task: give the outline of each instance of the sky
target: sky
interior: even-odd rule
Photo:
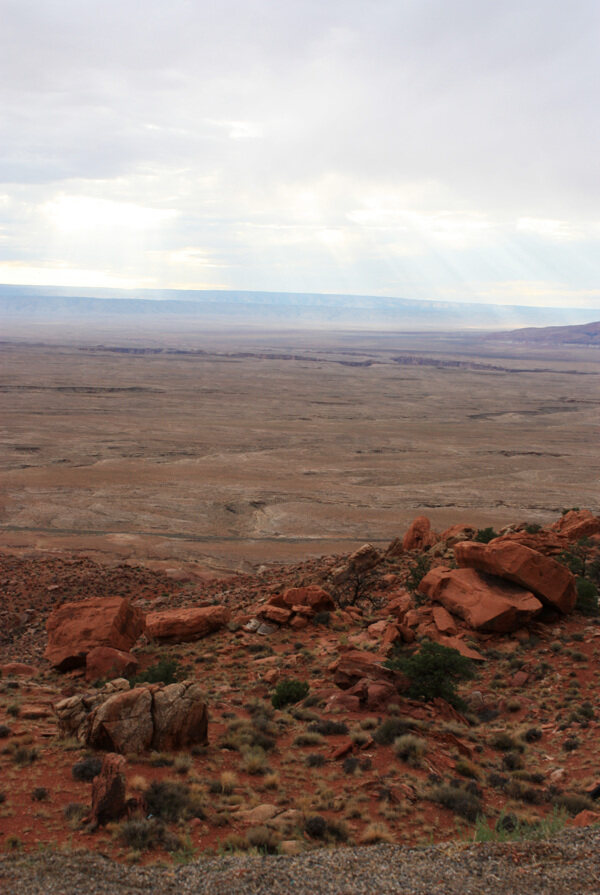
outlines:
[[[215,289],[366,294],[421,299],[600,308],[600,2],[593,0],[147,0],[0,0],[0,283],[97,287]]]

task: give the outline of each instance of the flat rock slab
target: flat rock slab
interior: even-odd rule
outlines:
[[[148,636],[154,639],[175,642],[184,642],[200,639],[219,629],[230,620],[230,610],[224,606],[214,606],[196,607],[168,610],[157,612],[149,613],[146,619],[146,632]]]
[[[441,567],[435,567],[422,580],[418,589],[433,601],[441,603],[448,611],[460,617],[474,630],[504,633],[514,631],[534,618],[542,609],[542,603],[530,592],[509,582],[490,576],[485,576],[472,568],[452,569]]]
[[[526,546],[511,540],[496,539],[487,544],[475,542],[463,542],[456,545],[454,549],[457,563],[460,567],[470,568],[506,579],[534,593],[544,603],[564,613],[572,612],[576,601],[575,579],[571,572],[561,563]]]

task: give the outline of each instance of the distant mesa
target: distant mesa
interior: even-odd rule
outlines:
[[[494,333],[483,337],[488,340],[543,344],[548,345],[571,345],[600,347],[600,321],[596,321],[585,324],[562,326],[528,327],[507,332]]]

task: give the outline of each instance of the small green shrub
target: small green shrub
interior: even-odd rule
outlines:
[[[577,577],[576,582],[577,597],[575,606],[575,610],[583,615],[592,617],[599,615],[599,608],[598,589],[594,583],[587,578],[581,577]]]
[[[433,788],[430,793],[431,800],[442,805],[470,822],[475,822],[478,816],[481,812],[481,799],[477,794],[463,787],[457,787],[445,784],[441,784]]]
[[[470,679],[475,675],[473,661],[461,655],[457,650],[429,641],[423,641],[418,652],[408,657],[399,656],[391,659],[386,663],[389,667],[405,674],[410,680],[409,696],[416,699],[427,701],[440,697],[455,707],[463,708],[464,704],[456,692],[456,687],[459,681]]]
[[[379,725],[373,733],[373,740],[380,745],[391,745],[397,738],[406,734],[414,729],[414,724],[411,719],[397,717],[387,719]]]
[[[563,809],[569,814],[574,816],[584,810],[588,810],[595,811],[596,805],[593,800],[587,796],[576,793],[562,793],[553,799],[555,808],[559,809]]]
[[[476,541],[482,543],[489,543],[493,539],[498,537],[498,533],[491,527],[487,527],[482,529],[479,529],[474,539]]]
[[[567,813],[563,810],[555,809],[552,815],[534,823],[521,822],[512,814],[501,814],[494,827],[490,827],[486,819],[481,816],[476,820],[475,841],[480,842],[497,842],[531,840],[542,840],[550,837],[563,829],[567,819]]]
[[[348,735],[348,725],[344,722],[338,722],[327,719],[323,719],[312,723],[308,727],[308,731],[320,734],[324,736],[343,735]]]
[[[73,765],[71,772],[73,779],[80,781],[91,782],[100,772],[102,764],[102,760],[98,757],[93,756],[89,756],[80,760]]]
[[[0,724],[0,738],[6,738],[11,735],[11,731],[12,732],[10,727],[4,724]]]
[[[175,822],[186,815],[190,807],[190,790],[186,784],[167,781],[154,781],[144,793],[144,798],[149,814],[168,822]]]
[[[129,678],[130,686],[134,687],[140,684],[147,683],[162,683],[166,685],[174,683],[178,680],[182,672],[177,660],[162,658],[154,665],[134,677]]]
[[[258,826],[249,830],[246,834],[246,839],[250,847],[255,849],[262,854],[276,854],[278,849],[280,838],[276,832],[264,826]]]
[[[420,554],[409,568],[405,584],[410,593],[414,596],[418,595],[419,586],[422,580],[430,570],[431,566],[431,558],[425,554]]]
[[[178,850],[181,846],[181,841],[179,837],[167,830],[163,823],[156,818],[139,818],[125,821],[119,826],[117,833],[119,840],[128,847],[136,851],[144,851],[159,847],[171,852]]]
[[[31,797],[33,801],[46,801],[49,797],[49,793],[47,788],[43,787],[35,787],[32,792]]]
[[[412,734],[405,734],[396,738],[393,745],[395,754],[403,761],[415,768],[419,767],[422,763],[422,759],[427,750],[427,742],[423,739]]]
[[[309,691],[309,683],[293,678],[288,678],[280,681],[277,685],[275,691],[272,695],[271,700],[272,704],[276,709],[280,709],[288,705],[298,703],[306,697]]]

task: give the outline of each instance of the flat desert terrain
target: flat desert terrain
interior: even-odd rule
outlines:
[[[545,524],[565,507],[600,505],[600,352],[596,349],[540,348],[485,342],[473,337],[424,335],[226,334],[152,336],[97,333],[91,337],[35,344],[17,340],[3,342],[0,375],[0,545],[12,549],[64,549],[151,563],[160,568],[205,571],[247,570],[267,562],[283,562],[351,550],[367,541],[382,545],[402,534],[413,517],[426,513],[437,530],[461,521],[497,528],[519,519]]]

